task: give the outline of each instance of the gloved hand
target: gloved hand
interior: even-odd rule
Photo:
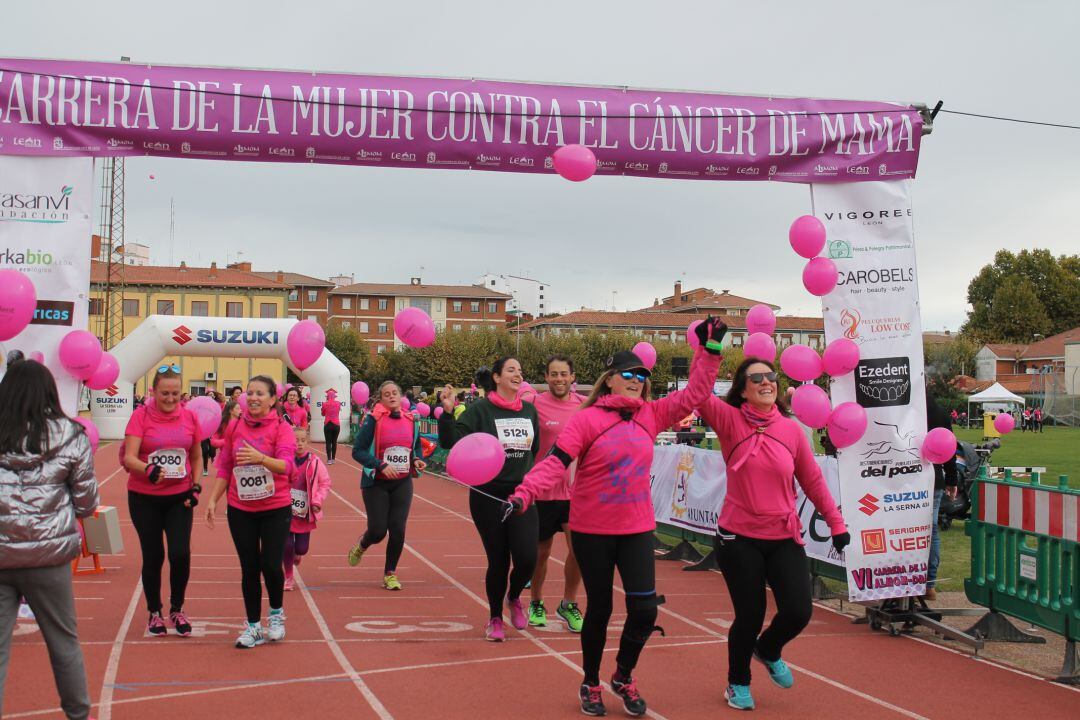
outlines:
[[[832,536],[831,540],[834,547],[838,553],[843,551],[846,546],[850,544],[851,538],[850,534],[847,532],[843,532]]]
[[[202,486],[196,482],[191,489],[186,494],[186,498],[184,503],[185,507],[193,508],[197,506],[199,501],[199,495],[202,490]]]
[[[155,485],[160,481],[160,477],[162,473],[162,467],[159,465],[150,465],[146,472],[147,479],[150,483]]]
[[[508,498],[508,500],[513,507],[516,514],[523,514],[526,508],[524,500],[520,497],[514,495]]]
[[[710,315],[702,322],[697,325],[694,331],[702,348],[711,354],[720,356],[722,348],[722,340],[728,329],[727,325],[722,321]]]

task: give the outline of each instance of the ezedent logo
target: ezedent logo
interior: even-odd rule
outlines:
[[[54,325],[71,326],[73,322],[74,302],[38,300],[33,318],[30,324],[39,325]]]
[[[908,357],[891,357],[860,360],[856,369],[856,402],[866,408],[873,408],[908,405],[910,401],[911,390],[910,369],[910,361]]]

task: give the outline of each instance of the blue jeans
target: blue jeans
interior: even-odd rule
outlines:
[[[927,588],[933,588],[935,585],[938,567],[940,563],[940,547],[941,545],[938,524],[938,519],[941,501],[945,490],[935,490],[933,495],[932,530],[927,576]]]

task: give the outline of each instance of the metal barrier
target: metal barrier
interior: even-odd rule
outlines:
[[[966,524],[964,533],[971,538],[971,576],[964,582],[967,599],[991,610],[987,616],[967,632],[991,639],[1024,640],[1025,633],[1011,626],[1002,613],[1062,635],[1066,640],[1066,653],[1059,681],[1080,684],[1077,644],[1080,636],[1080,490],[1069,489],[1067,476],[1060,476],[1057,487],[1041,484],[1038,473],[1033,473],[1028,482],[1015,482],[1009,470],[1003,480],[989,478],[984,467],[975,484],[973,516]],[[993,637],[1002,632],[1010,637]]]

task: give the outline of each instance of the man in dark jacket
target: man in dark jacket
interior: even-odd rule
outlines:
[[[940,563],[940,540],[938,522],[939,511],[943,494],[948,494],[950,498],[955,498],[957,493],[957,470],[955,455],[945,463],[934,466],[935,479],[932,521],[932,530],[925,599],[936,600],[936,591],[935,587],[938,567]],[[927,431],[940,427],[952,430],[952,423],[948,413],[936,403],[928,388],[926,396],[927,412]]]

